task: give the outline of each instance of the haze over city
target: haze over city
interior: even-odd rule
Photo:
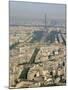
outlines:
[[[49,4],[45,3],[44,4],[42,3],[41,3],[37,4],[39,3],[26,2],[22,2],[16,1],[18,2],[14,1],[10,1],[9,3],[10,5],[9,9],[11,10],[9,11],[10,13],[9,12],[10,22],[9,21],[10,25],[21,25],[25,23],[27,24],[30,23],[39,24],[40,23],[44,23],[45,19],[44,21],[45,17],[45,13],[46,15],[47,23],[51,23],[48,21],[56,21],[52,23],[56,23],[55,22],[65,23],[65,10],[66,6],[63,4]]]

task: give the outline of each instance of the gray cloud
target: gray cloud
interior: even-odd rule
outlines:
[[[63,4],[49,4],[43,3],[45,4],[39,3],[26,2],[20,1],[11,1],[9,2],[10,6],[9,9],[10,15],[9,13],[10,20],[10,24],[14,23],[15,25],[15,23],[18,24],[31,20],[34,20],[32,21],[39,19],[37,20],[44,19],[45,15],[45,12],[47,14],[47,18],[50,19],[61,19],[65,20],[65,5]]]

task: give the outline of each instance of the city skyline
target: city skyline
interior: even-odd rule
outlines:
[[[10,4],[9,7],[9,16],[10,22],[9,20],[10,25],[13,24],[17,25],[15,24],[19,25],[24,23],[28,23],[32,22],[30,23],[35,22],[36,23],[40,22],[44,23],[45,15],[46,13],[47,19],[48,20],[53,20],[51,19],[58,21],[65,22],[65,15],[66,11],[65,13],[66,5],[64,4],[51,4],[49,3],[50,4],[46,3],[42,4],[44,3],[39,3],[25,2],[21,2],[17,1],[19,2],[15,1],[17,2],[13,1],[10,1],[9,4]]]

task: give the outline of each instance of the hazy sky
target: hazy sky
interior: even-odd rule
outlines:
[[[34,3],[30,2],[16,1],[10,1],[10,5],[9,9],[10,15],[9,13],[10,19],[10,24],[18,24],[23,23],[24,20],[26,23],[27,19],[28,21],[31,20],[44,19],[45,17],[45,12],[46,14],[48,19],[63,19],[64,21],[65,17],[65,5],[61,4],[62,5],[58,4],[47,4],[43,3],[45,4],[41,3]]]

